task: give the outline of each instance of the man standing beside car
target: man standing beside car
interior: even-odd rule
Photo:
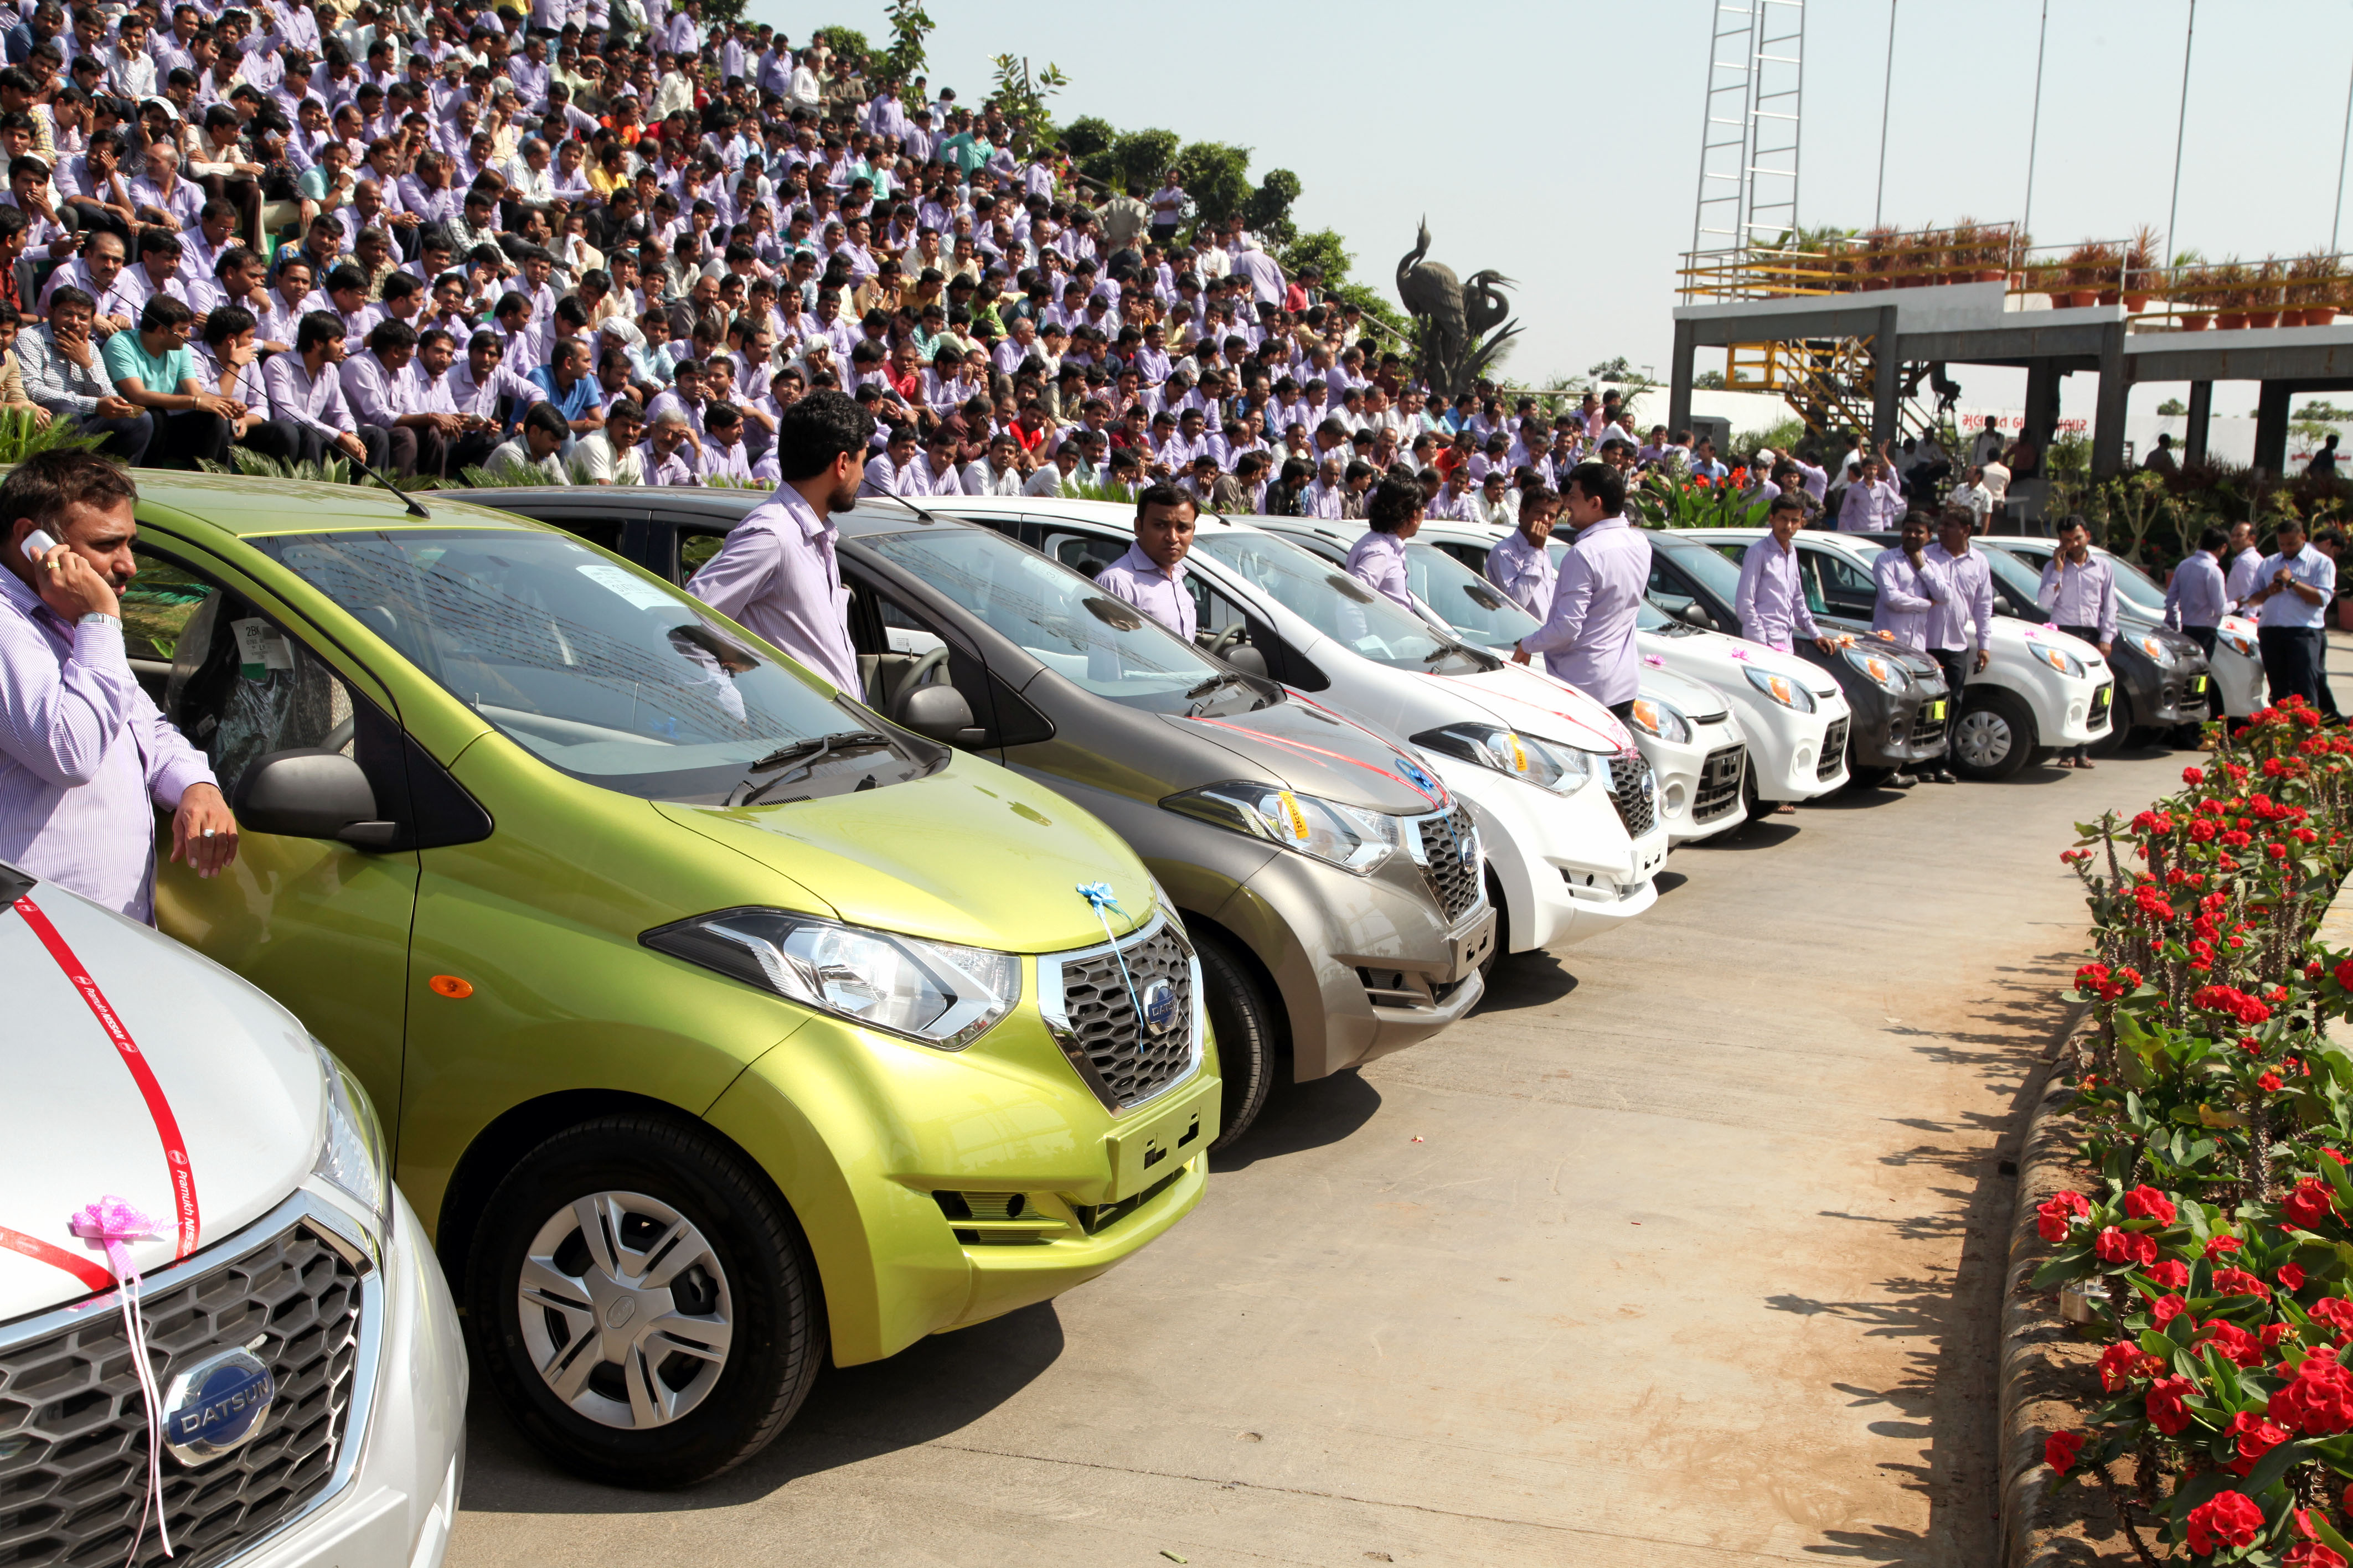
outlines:
[[[172,857],[210,878],[235,858],[237,826],[206,761],[165,719],[139,685],[126,659],[119,595],[135,574],[135,488],[127,470],[92,452],[52,451],[26,458],[0,483],[0,514],[6,574],[0,576],[0,858],[134,920],[152,924],[156,805],[174,812]]]
[[[1162,483],[1146,487],[1139,496],[1133,543],[1122,556],[1103,569],[1094,578],[1097,588],[1148,615],[1188,643],[1195,639],[1198,609],[1185,581],[1185,563],[1195,536],[1198,513],[1193,499],[1171,484]]]
[[[1744,556],[1733,608],[1740,623],[1740,637],[1784,653],[1791,651],[1793,634],[1810,638],[1822,653],[1833,652],[1837,643],[1819,631],[1806,599],[1801,575],[1803,567],[1790,542],[1804,521],[1804,505],[1799,495],[1785,492],[1773,498],[1767,516],[1769,535],[1750,544]]]
[[[1950,506],[1938,515],[1938,542],[1923,552],[1924,579],[1932,604],[1926,615],[1926,650],[1941,667],[1955,706],[1954,722],[1948,726],[1946,756],[1928,777],[1940,784],[1958,782],[1952,767],[1964,686],[1968,675],[1988,668],[1993,604],[1989,567],[1982,553],[1973,549],[1974,518],[1968,510]]]
[[[797,399],[779,417],[774,455],[782,479],[771,500],[744,515],[720,550],[687,584],[687,591],[741,624],[855,698],[863,692],[846,619],[849,594],[841,580],[837,556],[839,531],[829,514],[855,506],[875,426],[871,416],[839,390],[825,389]]]
[[[1936,601],[1948,591],[1935,576],[1924,554],[1932,535],[1928,512],[1915,510],[1905,516],[1900,545],[1883,551],[1872,566],[1876,591],[1872,630],[1884,634],[1899,647],[1926,652],[1928,616]]]
[[[2088,526],[2079,516],[2063,520],[2057,532],[2058,548],[2043,570],[2037,602],[2051,614],[2055,628],[2095,646],[2104,658],[2109,656],[2116,632],[2116,593],[2113,568],[2092,554]],[[2060,768],[2092,769],[2087,746],[2080,745],[2056,759]]]
[[[2219,622],[2227,610],[2228,592],[2221,560],[2231,537],[2221,527],[2210,525],[2202,531],[2196,548],[2177,565],[2167,586],[2164,622],[2191,638],[2211,659],[2216,645]]]
[[[1586,691],[1623,721],[1630,720],[1641,680],[1634,635],[1651,570],[1651,544],[1622,515],[1625,482],[1617,468],[1590,459],[1573,468],[1563,487],[1563,510],[1572,530],[1574,545],[1559,571],[1545,625],[1520,640],[1512,656],[1514,663],[1529,663],[1533,655],[1543,653],[1547,672]]]
[[[2256,579],[2261,585],[2247,598],[2249,606],[2259,606],[2258,640],[2271,701],[2275,704],[2289,694],[2297,695],[2316,710],[2323,709],[2321,695],[2326,610],[2334,595],[2336,576],[2335,552],[2309,543],[2303,522],[2291,516],[2281,519],[2276,530],[2276,551],[2263,561]]]
[[[2256,545],[2253,524],[2246,519],[2231,524],[2227,547],[2221,558],[2226,572],[2226,593],[2229,605],[2234,608],[2243,606],[2261,585],[2263,554]]]
[[[1539,484],[1524,494],[1515,531],[1504,538],[1486,555],[1483,571],[1487,580],[1518,605],[1541,621],[1548,616],[1557,574],[1548,552],[1548,540],[1562,505],[1559,494]]]

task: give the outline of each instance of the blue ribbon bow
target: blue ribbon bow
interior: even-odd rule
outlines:
[[[1107,911],[1116,910],[1124,914],[1109,883],[1100,882],[1077,884],[1076,891],[1088,901],[1101,921],[1129,994],[1140,1038],[1145,1024],[1144,1009],[1118,944],[1118,939],[1111,929]]]

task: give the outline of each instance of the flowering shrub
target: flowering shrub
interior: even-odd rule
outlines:
[[[2353,1461],[2353,1055],[2326,1039],[2327,1024],[2353,1015],[2353,955],[2322,951],[2311,932],[2353,859],[2345,834],[2353,803],[2353,740],[2293,700],[2257,714],[2241,737],[2217,740],[2210,766],[2185,769],[2182,790],[2125,823],[2105,817],[2062,857],[2082,876],[2095,919],[2094,956],[2076,973],[2073,994],[2091,1003],[2095,1027],[2080,1037],[2073,1072],[2095,1191],[2058,1193],[2036,1207],[2038,1233],[2058,1247],[2033,1283],[2079,1293],[2105,1342],[2080,1429],[2049,1434],[2044,1460],[2062,1482],[2084,1479],[2107,1489],[2140,1556],[2144,1527],[2212,1563],[2347,1568]]]
[[[1749,469],[1744,467],[1731,468],[1724,479],[1712,481],[1677,463],[1651,468],[1627,491],[1627,506],[1641,526],[1655,528],[1750,527],[1761,526],[1769,509],[1769,500],[1756,492]]]

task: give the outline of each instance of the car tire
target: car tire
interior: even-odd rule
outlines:
[[[673,1489],[704,1481],[756,1454],[778,1435],[801,1405],[827,1354],[819,1279],[797,1222],[765,1174],[703,1127],[659,1116],[620,1113],[575,1126],[541,1142],[498,1184],[477,1226],[470,1254],[466,1294],[474,1362],[523,1435],[558,1465],[599,1483],[638,1489]],[[592,1328],[600,1342],[569,1356],[565,1353]],[[525,1263],[531,1263],[534,1306],[523,1301]],[[701,1256],[681,1265],[680,1249],[691,1247]]]
[[[1956,773],[1977,782],[1995,782],[2013,776],[2029,763],[2040,745],[2032,713],[2021,698],[2003,688],[1979,686],[1969,689],[1956,721],[1952,765]]]
[[[1280,1058],[1283,1019],[1253,970],[1216,938],[1201,935],[1195,937],[1196,951],[1201,963],[1207,1009],[1215,1036],[1222,1089],[1219,1132],[1210,1146],[1211,1153],[1228,1147],[1248,1131],[1263,1108]]]

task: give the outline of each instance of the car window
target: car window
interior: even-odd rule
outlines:
[[[681,584],[688,581],[717,554],[724,544],[726,534],[723,531],[682,523],[677,527],[678,580]]]
[[[1668,615],[1680,616],[1697,600],[1692,584],[1658,552],[1654,551],[1651,556],[1650,575],[1646,588],[1646,596]]]
[[[1008,539],[976,528],[947,528],[871,536],[863,545],[949,599],[1048,667],[1095,695],[1150,711],[1202,713],[1247,710],[1262,700],[1251,687],[1220,682],[1229,672],[1133,606],[1092,589],[1090,580]]]
[[[1538,625],[1535,617],[1452,556],[1431,545],[1412,542],[1406,550],[1409,587],[1464,641],[1488,648],[1510,648]]]
[[[1831,612],[1874,612],[1877,605],[1877,586],[1870,573],[1858,560],[1840,551],[1800,548],[1813,568],[1808,575],[1810,608],[1820,614],[1825,606],[1815,600],[1827,595]]]
[[[1197,539],[1195,549],[1209,555],[1336,642],[1364,657],[1392,667],[1454,673],[1464,668],[1485,668],[1477,657],[1446,640],[1417,615],[1372,592],[1334,565],[1278,537],[1255,531],[1222,531]]]
[[[868,714],[826,693],[738,635],[691,597],[594,553],[579,542],[557,533],[426,528],[273,537],[256,545],[329,598],[525,751],[565,773],[619,793],[697,804],[725,803],[744,787],[783,777],[761,764],[801,742],[871,727]],[[863,777],[886,784],[930,772],[947,753],[894,736],[888,751],[847,751],[794,789],[804,796],[854,786]]]
[[[1482,570],[1487,550],[1482,547],[1451,540],[1437,542],[1435,547],[1451,555],[1475,573]]]
[[[1045,536],[1045,552],[1060,563],[1092,580],[1105,567],[1115,562],[1125,553],[1127,545],[1092,536],[1049,531]]]

